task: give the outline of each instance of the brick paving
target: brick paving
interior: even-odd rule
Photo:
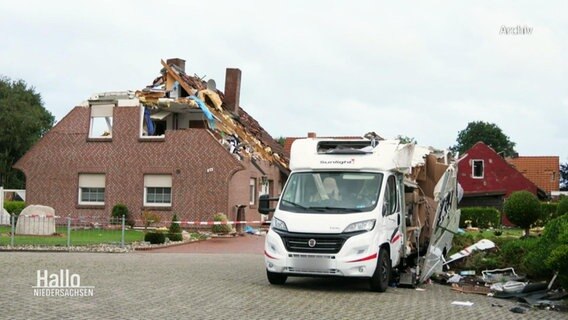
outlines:
[[[235,249],[233,253],[158,253],[139,252],[122,254],[5,252],[0,254],[0,319],[7,319],[185,319],[550,319],[568,319],[567,315],[553,311],[533,310],[526,314],[514,314],[508,310],[515,303],[481,296],[455,293],[447,287],[438,285],[423,285],[424,291],[390,287],[386,293],[374,293],[367,290],[366,282],[343,279],[290,278],[287,284],[279,287],[269,285],[266,279],[262,254],[240,253]],[[32,287],[36,282],[37,269],[47,269],[51,273],[65,268],[81,276],[81,286],[95,286],[94,297],[34,297]],[[247,242],[253,247],[263,238],[244,237],[227,241]],[[473,301],[472,307],[452,306],[451,301]],[[203,249],[175,247],[184,252]],[[208,244],[190,244],[201,246],[216,246],[215,241]],[[491,303],[498,303],[504,307],[492,307]]]
[[[264,237],[262,236],[250,235],[246,234],[242,236],[232,237],[214,238],[204,241],[158,249],[149,250],[150,253],[218,253],[222,254],[233,253],[256,254],[262,255],[264,250]]]

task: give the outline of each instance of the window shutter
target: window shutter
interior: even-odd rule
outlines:
[[[79,187],[84,188],[105,188],[105,174],[80,174],[79,177]]]
[[[145,175],[144,178],[144,187],[172,187],[172,176],[170,175]]]

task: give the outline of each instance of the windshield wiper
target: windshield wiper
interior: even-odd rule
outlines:
[[[297,203],[284,199],[282,199],[282,202],[289,204],[295,207],[300,208],[305,210],[308,209],[308,208]]]

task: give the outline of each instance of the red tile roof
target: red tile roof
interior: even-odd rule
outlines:
[[[546,191],[549,195],[551,191],[559,191],[559,175],[560,161],[558,156],[522,156],[515,158],[508,158],[507,161],[526,177],[534,183],[540,188]]]

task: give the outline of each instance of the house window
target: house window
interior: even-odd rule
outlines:
[[[104,205],[105,199],[105,174],[79,174],[79,205]]]
[[[110,105],[92,105],[91,110],[90,123],[89,138],[93,138],[108,139],[112,138],[113,116],[113,111],[114,105],[108,104]]]
[[[256,194],[256,180],[255,178],[251,178],[250,180],[249,187],[249,203],[250,205],[254,205],[255,204]]]
[[[478,178],[480,179],[484,177],[484,161],[482,160],[473,160],[472,163],[472,177],[474,178]]]
[[[168,111],[160,110],[156,111],[149,108],[142,106],[140,115],[141,117],[140,137],[164,137],[165,132],[168,128],[168,122],[171,117],[172,113]]]
[[[171,206],[172,202],[172,179],[171,175],[144,175],[144,205],[147,206],[165,206],[163,207]]]

